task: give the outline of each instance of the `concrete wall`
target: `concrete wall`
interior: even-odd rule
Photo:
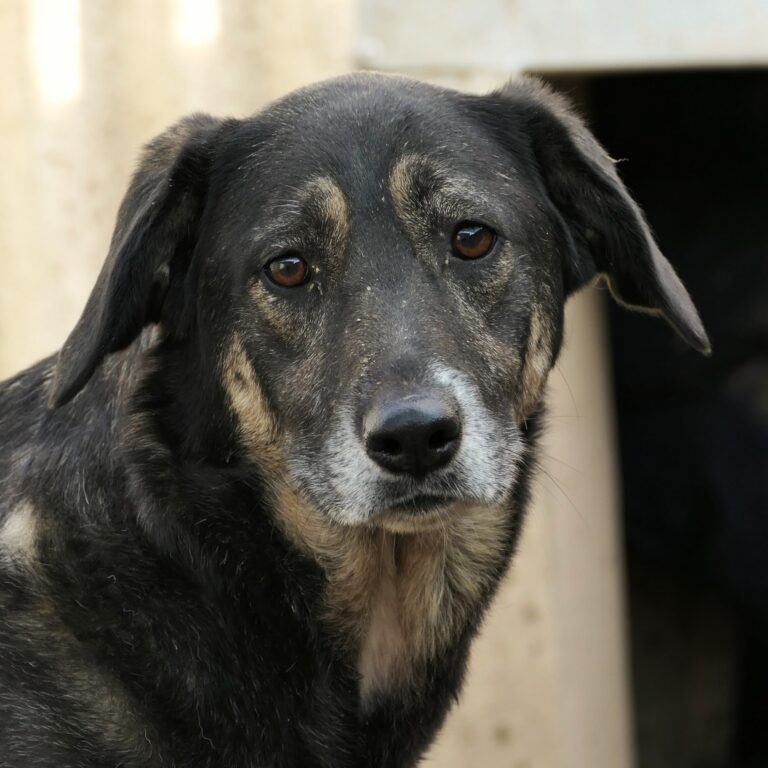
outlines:
[[[410,0],[361,0],[361,32],[357,39],[358,59],[368,67],[417,71],[467,72],[562,71],[660,67],[747,66],[768,63],[768,2],[764,0],[568,0]]]

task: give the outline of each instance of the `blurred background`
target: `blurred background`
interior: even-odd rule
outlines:
[[[604,294],[590,289],[569,302],[566,349],[550,380],[551,413],[542,472],[520,551],[474,648],[469,683],[426,764],[526,768],[768,768],[768,0],[272,0],[0,0],[0,379],[58,349],[77,318],[105,255],[118,204],[141,145],[182,114],[195,110],[243,117],[293,87],[357,68],[399,72],[469,90],[488,90],[521,73],[541,74],[570,95],[619,166],[623,177],[646,211],[661,246],[693,293],[713,342],[714,356],[705,360],[684,349],[662,323],[609,306]]]

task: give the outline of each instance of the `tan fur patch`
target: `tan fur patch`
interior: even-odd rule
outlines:
[[[139,718],[137,706],[118,679],[100,667],[89,662],[81,642],[70,627],[62,618],[47,590],[46,581],[32,569],[42,546],[47,546],[55,535],[46,524],[45,513],[26,500],[13,508],[0,526],[0,564],[9,564],[22,569],[28,589],[27,599],[11,606],[5,602],[7,595],[0,591],[0,612],[6,625],[13,634],[25,638],[29,648],[32,680],[36,674],[34,663],[38,663],[42,669],[57,669],[62,693],[83,712],[82,725],[93,734],[95,744],[102,738],[104,745],[118,743],[148,766],[158,764],[148,737],[148,725]]]
[[[390,173],[389,182],[389,192],[397,213],[401,220],[409,221],[413,214],[411,201],[413,192],[414,176],[425,167],[426,161],[423,157],[413,154],[409,154],[401,157],[393,167]]]
[[[364,704],[380,693],[408,684],[417,664],[439,654],[460,632],[492,580],[492,575],[501,562],[504,537],[505,513],[497,508],[465,507],[452,515],[440,529],[405,535],[382,532],[378,555],[370,567],[376,571],[376,589],[370,596],[367,625],[360,653],[361,690]]]
[[[243,444],[267,475],[279,470],[283,465],[283,457],[277,424],[269,409],[261,387],[254,375],[240,336],[235,335],[223,361],[223,384],[239,426],[239,435]]]
[[[440,653],[458,635],[503,560],[503,544],[507,513],[502,508],[468,507],[454,511],[439,527],[413,533],[394,533],[382,528],[346,527],[327,521],[285,485],[276,505],[288,536],[321,565],[327,575],[326,621],[349,651],[357,654],[363,705],[369,704],[376,695],[408,685],[419,663]]]
[[[340,188],[331,177],[322,176],[312,179],[305,188],[305,194],[316,206],[321,216],[331,228],[331,238],[334,246],[343,245],[349,235],[350,225],[348,207],[344,196]]]
[[[437,186],[434,182],[439,176],[439,170],[433,162],[421,155],[408,154],[401,157],[391,170],[389,180],[389,190],[396,214],[403,227],[412,247],[417,255],[427,251],[427,245],[430,240],[430,227],[427,215],[430,207],[437,207],[437,201],[433,199]],[[429,205],[417,192],[418,182],[430,184],[430,198]]]
[[[518,419],[525,419],[541,400],[548,375],[552,365],[552,347],[551,330],[538,303],[533,303],[530,319],[530,326],[523,368],[521,373],[517,410]]]
[[[29,566],[35,561],[37,555],[38,525],[37,513],[31,503],[25,502],[12,509],[0,528],[0,558],[18,564]]]
[[[68,624],[64,623],[41,584],[24,605],[7,611],[0,602],[0,608],[8,625],[17,634],[26,638],[34,658],[43,662],[43,668],[58,668],[62,691],[76,707],[80,707],[84,716],[80,722],[93,736],[95,744],[102,740],[104,745],[121,744],[126,753],[130,753],[147,766],[165,764],[150,738],[151,726],[140,717],[139,708],[118,679],[102,668],[87,661],[82,644]]]
[[[389,192],[399,219],[417,236],[428,229],[431,214],[437,213],[441,219],[457,221],[466,218],[468,204],[487,204],[485,192],[470,178],[457,174],[436,159],[427,156],[410,153],[399,158],[392,168],[389,178]]]

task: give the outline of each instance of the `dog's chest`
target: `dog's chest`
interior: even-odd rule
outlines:
[[[360,678],[361,701],[364,707],[371,706],[379,698],[418,684],[420,668],[455,642],[477,611],[485,593],[498,576],[504,556],[503,512],[484,508],[472,511],[477,515],[474,526],[461,520],[443,530],[410,535],[381,533],[368,553],[367,588],[358,605],[345,604],[339,590],[335,595],[333,581],[329,590],[329,605],[347,613],[347,621],[352,620],[357,638],[357,667]]]
[[[398,602],[399,585],[395,568],[388,569],[388,573],[382,575],[380,583],[371,596],[368,617],[368,624],[361,639],[358,663],[361,691],[361,699],[365,702],[370,700],[377,692],[386,690],[404,678],[408,664],[416,655],[417,638],[406,636],[402,606]]]
[[[471,619],[477,616],[484,600],[500,576],[511,551],[515,512],[507,502],[496,506],[466,506],[434,529],[405,534],[378,529],[332,525],[300,499],[287,483],[279,487],[275,506],[288,538],[320,565],[327,579],[321,619],[347,654],[351,654],[359,675],[362,706],[371,706],[377,699],[418,684],[418,674],[423,665],[457,640]]]

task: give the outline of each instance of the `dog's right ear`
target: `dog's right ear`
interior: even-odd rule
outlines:
[[[213,145],[223,122],[205,115],[193,115],[178,122],[147,145],[120,208],[108,255],[81,317],[60,351],[49,400],[53,407],[61,406],[70,400],[84,387],[106,355],[129,345],[146,324],[156,320],[157,302],[167,287],[169,265],[182,248],[190,251],[194,247],[199,219],[205,203]]]

